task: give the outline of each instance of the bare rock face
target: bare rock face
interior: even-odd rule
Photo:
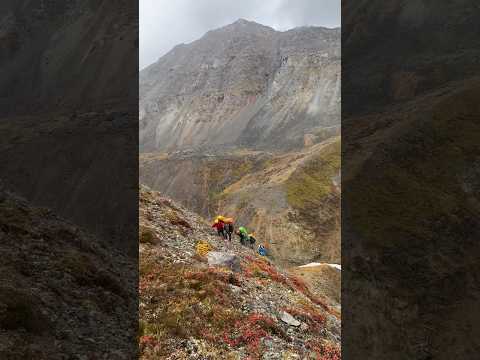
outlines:
[[[187,45],[179,45],[140,73],[140,148],[142,152],[177,149],[194,146],[227,144],[251,147],[287,150],[303,146],[305,134],[318,134],[325,139],[325,131],[335,132],[340,127],[340,30],[315,27],[296,28],[283,33],[253,22],[240,20],[230,25],[207,33],[202,38]]]

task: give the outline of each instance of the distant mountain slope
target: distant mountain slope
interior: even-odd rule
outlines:
[[[340,263],[340,138],[334,138],[297,152],[278,155],[266,152],[237,150],[210,153],[180,152],[169,154],[147,153],[140,156],[140,182],[159,190],[191,209],[211,219],[218,213],[235,217],[238,222],[254,230],[260,240],[269,246],[276,261],[280,263],[292,265],[301,265],[308,262],[317,261]]]
[[[193,146],[226,144],[240,146],[286,150],[303,146],[304,142],[324,138],[338,131],[340,120],[340,30],[315,27],[302,27],[283,32],[252,22],[240,20],[230,25],[207,33],[202,38],[189,44],[178,45],[155,63],[140,72],[140,148],[142,152],[169,150]]]
[[[270,261],[255,254],[253,250],[240,245],[237,240],[229,244],[215,234],[205,220],[158,193],[142,186],[140,193],[140,348],[142,359],[175,358],[182,359],[193,358],[231,359],[290,358],[340,360],[340,341],[341,323],[338,285],[339,269],[332,280],[324,277],[322,283],[324,287],[319,287],[314,291],[300,278],[283,270]],[[211,251],[233,254],[237,258],[236,266],[209,265],[206,243],[211,246]]]

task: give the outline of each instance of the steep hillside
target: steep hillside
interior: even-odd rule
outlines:
[[[479,78],[453,83],[402,104],[385,108],[384,112],[348,119],[343,136],[346,147],[344,160],[343,197],[347,199],[342,219],[342,254],[349,260],[343,272],[343,280],[356,286],[346,292],[364,299],[359,305],[345,297],[348,321],[348,348],[356,349],[355,354],[382,360],[386,354],[392,354],[391,359],[402,359],[406,356],[445,359],[457,356],[467,357],[476,345],[463,340],[478,330],[480,313],[474,305],[479,299],[477,274],[480,269],[476,260],[480,251],[477,239],[480,233],[480,207],[479,166],[480,152],[478,147],[480,110],[478,103],[480,92]],[[397,355],[397,340],[400,335],[404,340],[403,355]],[[365,336],[353,338],[359,329],[365,330]],[[382,342],[375,341],[377,333],[381,333]],[[424,343],[427,338],[429,342],[420,348],[416,344]],[[420,328],[418,332],[411,332],[412,327]],[[371,318],[372,311],[376,313],[375,320]]]
[[[105,246],[94,237],[75,226],[56,216],[50,210],[30,206],[26,201],[0,187],[0,255],[2,259],[0,266],[0,359],[33,359],[100,358],[116,359],[135,358],[137,351],[135,342],[137,317],[137,276],[136,263],[116,250]]]
[[[214,153],[204,154],[179,152],[172,154],[142,154],[140,161],[141,182],[161,191],[177,200],[185,206],[198,212],[210,219],[219,213],[233,215],[238,222],[254,230],[258,237],[269,246],[274,260],[285,264],[300,265],[310,262],[317,261],[340,263],[340,138],[332,139],[297,152],[280,155],[271,153],[235,150],[218,155]]]
[[[304,151],[273,157],[263,169],[251,172],[226,188],[219,195],[218,211],[227,214],[235,214],[237,221],[255,230],[256,235],[269,245],[276,260],[283,263],[299,265],[315,261],[340,263],[340,190],[339,185],[340,163],[340,140],[335,138]]]
[[[472,358],[477,351],[480,313],[475,304],[480,301],[478,270],[480,222],[479,191],[479,124],[480,68],[478,64],[480,44],[479,4],[460,0],[446,2],[422,1],[360,1],[345,3],[343,20],[342,105],[343,182],[342,205],[342,254],[345,260],[342,275],[345,286],[343,297],[344,307],[343,348],[345,357],[376,359],[433,359]]]
[[[325,359],[340,360],[340,310],[338,297],[320,287],[315,294],[303,280],[280,269],[268,259],[259,257],[251,250],[241,246],[236,240],[228,244],[212,233],[210,226],[203,219],[148,188],[141,187],[140,192],[140,349],[142,359],[226,358],[245,359],[276,359],[280,358]],[[215,252],[234,256],[230,261],[214,265]],[[328,285],[328,279],[324,284],[330,289],[334,283]]]
[[[319,141],[338,131],[340,123],[340,30],[311,27],[302,27],[279,33],[270,28],[253,22],[239,20],[233,24],[209,32],[200,39],[190,44],[178,46],[140,73],[140,144],[142,152],[162,151],[195,146],[224,144],[267,149],[289,149],[302,147],[305,141]]]

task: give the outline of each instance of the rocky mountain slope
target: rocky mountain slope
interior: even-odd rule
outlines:
[[[245,147],[283,150],[302,147],[305,141],[321,140],[338,131],[340,122],[340,30],[315,27],[302,27],[283,32],[278,32],[268,27],[242,19],[228,26],[208,32],[200,39],[189,44],[181,44],[140,73],[140,148],[142,152],[162,151],[202,145],[216,145],[225,144]]]
[[[0,266],[0,358],[5,359],[130,359],[136,358],[137,291],[138,285],[136,262],[110,247],[105,247],[103,243],[88,233],[55,215],[45,208],[33,207],[23,199],[0,188],[0,255],[2,259]]]
[[[209,219],[220,213],[235,217],[237,222],[256,232],[257,238],[268,246],[275,261],[282,264],[299,265],[315,261],[340,263],[340,139],[336,137],[296,152],[279,154],[257,151],[236,150],[202,153],[180,151],[168,154],[149,153],[140,155],[140,182],[159,190]]]
[[[340,322],[339,287],[334,276],[325,278],[322,282],[329,289],[317,287],[314,293],[308,282],[302,280],[301,273],[296,276],[275,266],[269,259],[257,256],[254,251],[240,245],[237,239],[229,244],[213,233],[208,223],[200,217],[154,191],[141,187],[140,192],[140,349],[142,359],[201,359],[205,358],[246,359],[340,359]],[[211,261],[220,253],[232,257],[231,261],[215,264]]]
[[[278,263],[296,265],[314,261],[340,263],[340,173],[340,140],[338,136],[340,121],[340,30],[315,27],[302,27],[280,33],[268,27],[241,19],[225,27],[211,31],[193,43],[177,47],[140,73],[140,182],[158,190],[209,219],[219,213],[228,214],[252,230],[270,247],[272,256]]]

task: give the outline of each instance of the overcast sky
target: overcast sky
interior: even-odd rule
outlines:
[[[144,68],[154,62],[176,45],[180,43],[189,43],[199,38],[208,31],[234,22],[240,18],[257,22],[272,27],[277,30],[284,31],[295,27],[313,25],[329,27],[340,27],[340,0],[140,0],[140,50],[140,69]]]

